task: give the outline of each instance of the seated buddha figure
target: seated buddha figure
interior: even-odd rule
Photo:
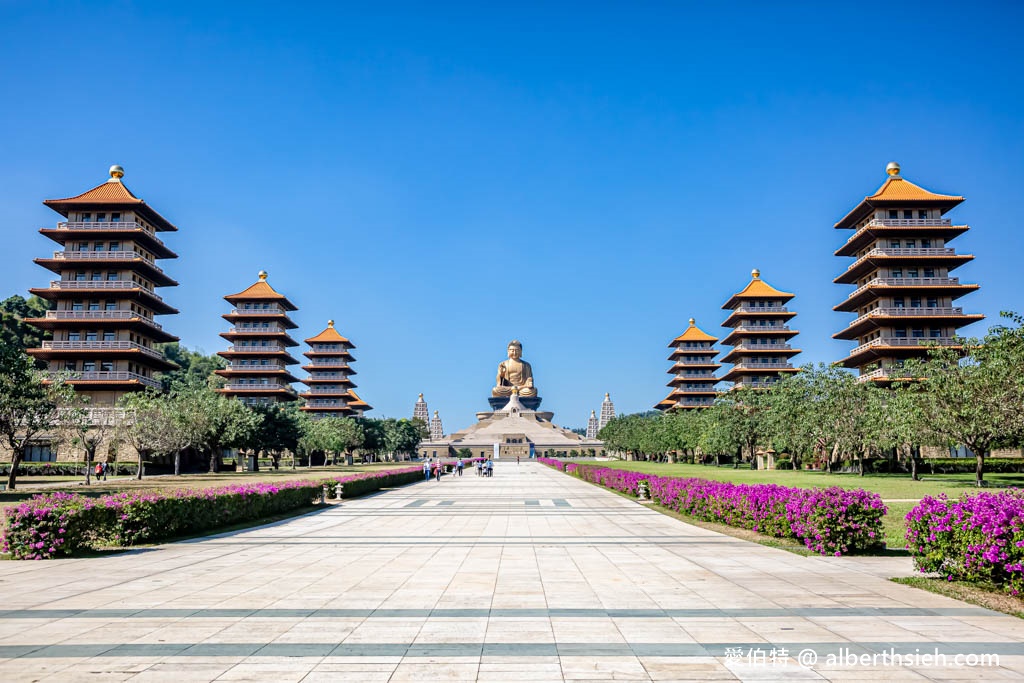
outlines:
[[[522,344],[517,340],[513,340],[507,346],[508,359],[499,364],[497,374],[496,385],[492,390],[492,397],[506,397],[511,395],[514,389],[520,396],[529,397],[537,396],[537,391],[533,383],[532,369],[529,363],[522,359]]]

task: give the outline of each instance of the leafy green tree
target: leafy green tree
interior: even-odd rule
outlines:
[[[383,420],[384,440],[384,452],[388,454],[390,459],[394,460],[402,454],[409,454],[414,453],[421,439],[420,431],[416,421],[404,418],[399,419],[387,418]]]
[[[123,419],[123,411],[115,408],[95,408],[91,406],[88,396],[76,394],[68,406],[62,409],[59,430],[70,443],[82,449],[85,463],[85,484],[90,485],[93,466],[98,449],[105,444],[109,445],[116,432],[118,423]]]
[[[308,453],[321,452],[333,454],[335,458],[339,454],[349,455],[355,449],[364,446],[365,435],[363,425],[353,418],[325,417],[327,418],[303,420],[301,424],[302,432],[299,441],[299,448]]]
[[[362,429],[362,440],[358,447],[365,463],[374,461],[387,449],[387,438],[384,420],[372,418],[356,417],[351,419]]]
[[[276,470],[279,466],[280,456],[285,450],[294,452],[297,448],[300,436],[300,413],[294,404],[275,404],[266,406],[258,406],[248,409],[260,418],[258,427],[250,432],[244,433],[235,445],[242,449],[262,450],[270,455]]]
[[[145,392],[134,392],[121,397],[118,405],[124,412],[124,417],[118,425],[115,438],[120,442],[130,445],[136,452],[138,465],[135,479],[143,479],[146,459],[155,454],[173,454],[179,452],[184,446],[174,420],[170,402],[165,395],[149,390]]]
[[[157,345],[167,359],[177,364],[179,369],[159,374],[159,378],[165,391],[169,391],[177,384],[210,386],[216,388],[223,386],[225,380],[214,373],[227,367],[226,361],[216,354],[206,355],[197,350],[190,350],[176,342]]]
[[[22,350],[39,347],[44,339],[49,338],[49,333],[41,329],[24,322],[26,318],[39,318],[45,316],[46,311],[53,309],[55,303],[40,298],[34,295],[27,299],[19,295],[14,295],[0,302],[0,341],[14,345]]]
[[[32,440],[44,434],[54,432],[60,423],[61,409],[72,401],[74,394],[73,389],[59,376],[46,377],[18,345],[10,342],[0,341],[0,435],[12,452],[11,468],[7,483],[8,489],[12,490],[16,488],[18,466],[24,459],[25,453]]]
[[[993,327],[983,339],[961,339],[962,348],[930,347],[927,360],[919,364],[908,364],[908,373],[923,378],[913,387],[920,393],[923,424],[927,429],[926,438],[953,446],[964,445],[975,454],[976,483],[979,487],[984,485],[984,463],[993,448],[1020,444],[1024,438],[1024,345],[1021,317],[1013,313],[1003,313],[1012,324]]]

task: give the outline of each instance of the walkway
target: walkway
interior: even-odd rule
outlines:
[[[416,484],[259,529],[94,559],[0,563],[0,681],[163,681],[520,680],[867,680],[1019,679],[1024,676],[1024,621],[899,585],[877,576],[892,567],[884,562],[801,557],[686,525],[618,496],[534,463],[498,464],[494,478],[463,477]],[[910,667],[887,667],[879,654],[875,666],[827,661],[829,656],[889,652],[917,657]],[[1002,667],[954,667],[957,655],[998,654]],[[819,658],[815,668],[801,668],[794,659],[805,649]],[[947,666],[933,666],[921,657],[936,650],[947,657]]]

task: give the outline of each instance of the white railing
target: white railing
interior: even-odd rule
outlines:
[[[756,314],[763,313],[789,313],[788,309],[784,306],[747,307],[741,306],[733,309],[732,313]]]
[[[942,277],[890,278],[874,278],[856,289],[848,298],[853,298],[870,288],[878,286],[901,287],[959,286],[959,278]]]
[[[295,391],[290,385],[269,383],[246,383],[242,384],[236,383],[224,384],[224,389],[235,391],[272,391],[285,390],[291,393],[295,393]]]
[[[956,249],[948,248],[893,248],[885,247],[883,248],[873,248],[855,260],[847,269],[847,271],[855,269],[868,259],[879,256],[892,257],[910,257],[919,256],[923,257],[956,256]]]
[[[875,218],[868,222],[865,227],[942,227],[951,225],[951,220],[947,218],[906,219],[879,219]]]
[[[748,361],[734,364],[733,369],[773,370],[780,369],[792,369],[793,367],[791,363],[761,363]]]
[[[104,351],[139,350],[144,354],[155,358],[164,359],[163,354],[151,348],[143,346],[135,342],[127,341],[43,341],[42,349],[59,350]]]
[[[730,334],[734,332],[746,333],[755,332],[789,331],[788,325],[783,325],[773,324],[775,325],[755,326],[741,325],[732,328],[732,332]]]
[[[275,308],[268,309],[252,310],[235,308],[230,311],[230,315],[245,316],[275,316],[285,314],[287,313],[283,308],[273,307]]]
[[[692,407],[710,407],[713,403],[713,399],[705,398],[681,398],[673,405],[677,406]]]
[[[748,388],[763,389],[770,388],[777,384],[777,381],[746,381],[742,379],[738,379],[735,383],[733,388]]]
[[[98,311],[80,311],[52,310],[46,312],[45,318],[55,320],[82,320],[86,321],[93,320],[142,320],[147,324],[158,329],[162,329],[162,326],[149,318],[130,310]]]
[[[884,346],[907,347],[925,346],[932,344],[943,346],[955,346],[961,343],[955,339],[950,337],[880,337],[857,347],[852,351],[851,355],[855,355],[870,348],[877,346]]]
[[[286,329],[282,326],[274,325],[269,327],[237,325],[229,328],[228,332],[231,333],[254,334],[259,334],[263,333],[268,334],[274,334],[285,333]]]
[[[675,365],[692,366],[704,366],[714,364],[716,364],[713,358],[715,357],[710,355],[706,358],[697,360],[679,359],[675,361]]]
[[[134,221],[112,222],[94,222],[68,221],[57,223],[57,230],[80,231],[142,231],[146,233],[159,244],[163,246],[163,242],[155,235],[155,231],[150,227]]]
[[[330,407],[343,408],[347,407],[347,403],[340,400],[318,399],[312,399],[307,401],[306,405],[310,407]]]
[[[739,351],[754,351],[777,350],[792,350],[791,344],[785,344],[773,343],[771,344],[738,344],[733,347],[734,350]]]
[[[146,386],[157,388],[161,388],[161,383],[157,380],[134,372],[122,371],[69,371],[70,381],[102,381],[106,382],[123,381],[137,381]],[[96,411],[117,410],[115,409],[87,409],[91,412]]]
[[[151,265],[155,265],[153,261],[140,253],[133,251],[57,251],[53,253],[53,258],[57,260],[80,260],[84,261],[105,260],[142,260]]]
[[[146,292],[153,297],[162,301],[163,299],[152,290],[134,281],[122,280],[59,280],[50,282],[50,289],[67,290],[129,290],[140,289]]]
[[[226,369],[239,373],[275,371],[279,371],[287,368],[283,365],[278,364],[258,365],[237,365],[229,362]]]
[[[342,395],[347,394],[347,388],[342,386],[331,388],[316,386],[308,388],[307,393],[312,394],[335,395]]]
[[[308,365],[309,367],[324,368],[349,368],[348,363],[343,361],[313,360]]]
[[[258,346],[246,346],[234,345],[230,346],[228,350],[233,352],[254,354],[267,353],[274,353],[281,352],[286,350],[284,346],[276,344],[270,344],[272,345]]]
[[[708,373],[694,374],[677,374],[675,379],[682,381],[718,380],[713,373],[709,372]]]
[[[708,393],[713,394],[719,393],[713,387],[705,386],[695,386],[688,387],[684,385],[680,385],[676,390],[680,393],[685,394],[691,394],[695,393],[704,394]]]
[[[892,317],[946,317],[964,315],[961,307],[878,307],[860,316],[850,323],[850,328],[870,318],[879,316]]]

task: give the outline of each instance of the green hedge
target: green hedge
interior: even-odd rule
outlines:
[[[86,465],[82,462],[23,462],[18,465],[17,476],[84,476]],[[107,475],[116,476],[135,476],[138,466],[134,463],[112,463],[113,470],[109,471]],[[11,463],[0,464],[0,475],[5,477],[10,474]],[[94,471],[95,463],[89,468]]]

